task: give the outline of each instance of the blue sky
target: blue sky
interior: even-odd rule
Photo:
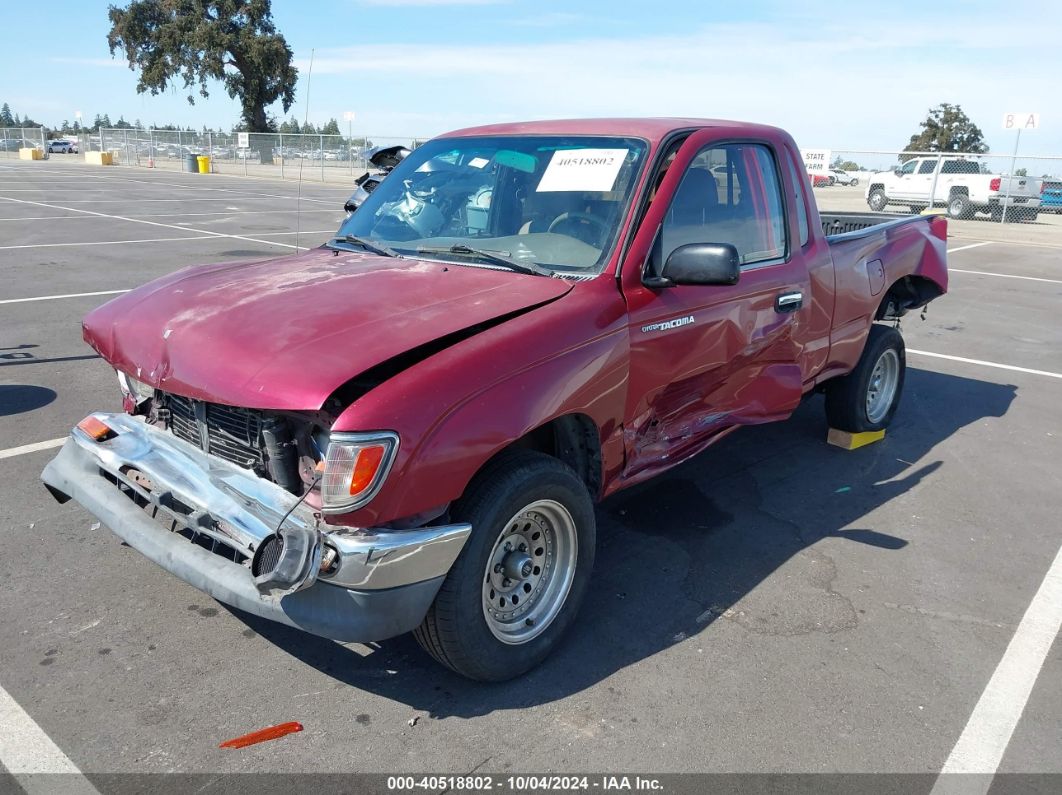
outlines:
[[[1005,111],[1036,111],[1042,114],[1042,129],[1024,138],[1023,153],[1062,154],[1062,1],[1027,0],[1019,3],[894,0],[890,3],[745,1],[737,3],[672,0],[666,3],[534,0],[273,0],[274,20],[293,48],[300,71],[297,103],[288,114],[304,119],[310,56],[314,49],[309,116],[316,124],[354,110],[356,134],[426,137],[452,128],[483,122],[556,117],[626,115],[683,115],[741,119],[776,124],[790,130],[802,146],[841,149],[902,148],[930,107],[945,101],[959,104],[981,126],[993,151],[1009,152],[1013,137],[1000,131],[1000,118]],[[0,45],[0,101],[42,122],[58,124],[80,110],[88,120],[103,112],[134,121],[229,127],[238,117],[237,105],[219,88],[190,107],[180,86],[164,96],[137,95],[134,74],[106,50],[107,2],[58,0],[47,4],[15,3],[5,7]]]

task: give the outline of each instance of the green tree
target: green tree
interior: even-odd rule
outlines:
[[[8,103],[5,102],[0,109],[0,126],[5,127],[11,127],[15,126],[14,118]]]
[[[961,106],[942,103],[936,108],[930,110],[926,119],[920,123],[921,132],[911,136],[905,151],[984,153],[988,151],[981,129],[962,111]]]
[[[240,101],[242,120],[250,132],[269,132],[272,125],[265,108],[280,100],[285,113],[294,102],[297,77],[292,50],[273,24],[270,0],[133,0],[127,7],[110,6],[108,12],[111,28],[108,34],[108,44],[112,55],[121,50],[126,56],[130,69],[140,71],[136,91],[156,95],[181,80],[190,104],[196,102],[191,90],[198,85],[198,94],[206,99],[210,80],[220,80],[229,96]]]
[[[338,123],[335,118],[331,118],[319,131],[321,134],[328,135],[341,135]]]
[[[1027,177],[1028,173],[1026,168],[1020,168],[1015,171],[1015,175],[1021,177]]]

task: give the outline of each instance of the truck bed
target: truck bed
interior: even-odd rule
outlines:
[[[842,214],[820,213],[823,233],[831,243],[835,239],[849,240],[864,236],[856,233],[868,233],[881,231],[885,228],[892,228],[903,225],[906,221],[912,223],[919,220],[924,220],[929,216],[906,214],[871,212],[856,212]]]

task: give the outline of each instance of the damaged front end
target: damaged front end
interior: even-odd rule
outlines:
[[[73,497],[129,544],[173,574],[228,605],[341,642],[380,640],[417,627],[470,532],[469,525],[444,525],[412,529],[331,527],[324,522],[325,512],[346,510],[371,498],[389,467],[388,445],[376,435],[340,434],[333,444],[315,417],[296,417],[192,401],[145,388],[125,376],[126,404],[135,414],[92,414],[79,425],[41,476],[50,492],[62,502]]]

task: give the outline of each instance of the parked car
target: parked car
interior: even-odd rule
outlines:
[[[840,169],[831,169],[830,174],[836,183],[845,186],[854,186],[858,185],[858,178]]]
[[[808,172],[808,176],[811,181],[813,187],[821,187],[832,186],[834,182],[833,178],[829,175],[822,173],[816,173]]]
[[[1062,213],[1062,178],[1044,178],[1041,189],[1040,200],[1040,209],[1047,212]]]
[[[945,206],[948,216],[955,219],[973,218],[976,213],[988,213],[993,220],[1001,220],[1005,210],[1007,220],[1036,220],[1040,204],[1040,183],[1038,179],[1016,176],[1000,176],[983,173],[978,161],[961,156],[927,156],[913,158],[894,170],[874,174],[869,180],[865,192],[866,201],[872,210],[883,211],[890,205],[908,205],[915,213],[929,206],[934,183],[934,175],[939,164],[932,204]]]
[[[22,148],[41,148],[41,141],[33,141],[26,139],[7,138],[0,141],[0,151],[16,152]]]
[[[373,167],[355,180],[356,189],[344,204],[344,209],[349,213],[353,213],[376,188],[393,169],[400,162],[412,151],[401,145],[395,146],[373,148],[366,153],[368,163]]]
[[[70,153],[78,153],[77,143],[65,140],[50,140],[47,144],[47,151],[50,153],[61,153],[65,154]]]
[[[545,659],[571,625],[591,581],[596,541],[594,502],[683,463],[739,427],[786,419],[811,392],[823,390],[829,425],[850,432],[883,430],[895,415],[904,383],[905,351],[897,320],[946,292],[946,217],[819,214],[803,176],[800,150],[782,129],[739,122],[595,119],[496,125],[459,131],[426,142],[396,166],[325,246],[287,257],[179,270],[94,309],[83,321],[84,339],[117,371],[123,410],[95,411],[79,423],[41,477],[60,502],[73,498],[134,548],[185,581],[240,610],[338,641],[376,641],[412,630],[428,653],[453,670],[479,681],[512,679]]]

